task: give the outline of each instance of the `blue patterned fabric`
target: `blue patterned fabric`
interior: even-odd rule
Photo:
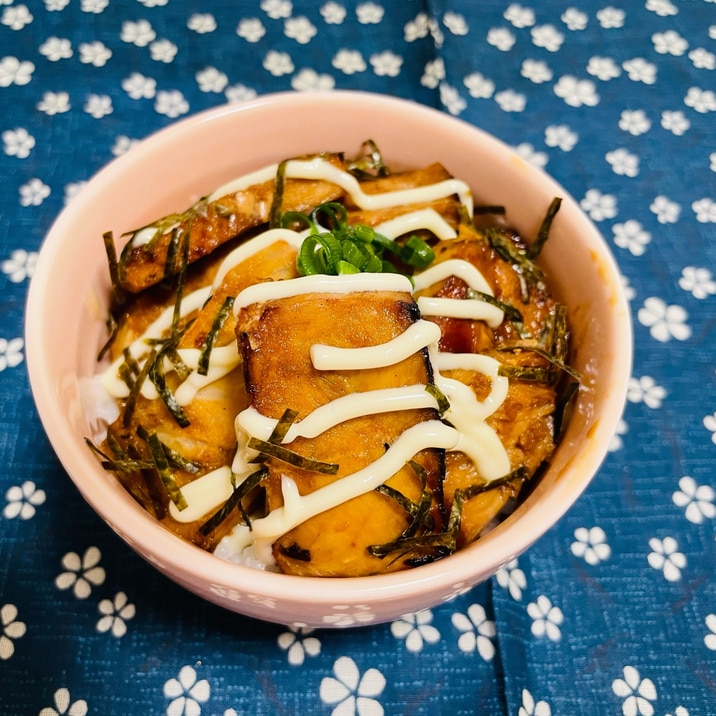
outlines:
[[[716,3],[712,0],[578,0],[540,0],[411,0],[384,2],[257,0],[201,4],[182,0],[0,0],[0,642],[0,715],[164,714],[168,716],[445,714],[699,716],[716,713],[715,445],[716,441]],[[414,99],[460,117],[500,137],[567,187],[603,232],[620,265],[633,308],[635,360],[626,410],[603,470],[565,518],[526,553],[491,580],[448,604],[384,625],[310,633],[250,620],[205,603],[162,577],[121,542],[86,505],[54,457],[35,413],[24,368],[23,309],[37,251],[53,219],[96,170],[146,135],[198,110],[279,90],[307,91],[333,88],[370,90]]]

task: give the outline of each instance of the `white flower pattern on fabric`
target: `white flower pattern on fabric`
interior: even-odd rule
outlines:
[[[69,691],[65,686],[55,691],[53,696],[54,700],[54,707],[45,707],[40,711],[38,716],[85,716],[88,712],[88,705],[86,701],[82,699],[73,702]]]
[[[571,107],[575,107],[587,106],[591,107],[595,106],[599,103],[600,99],[595,86],[591,80],[579,79],[570,75],[565,75],[560,78],[554,88],[554,93],[559,97],[563,99],[565,103]]]
[[[156,91],[156,81],[152,78],[147,77],[137,72],[136,71],[122,81],[122,88],[128,95],[132,99],[149,99],[154,98]]]
[[[81,557],[76,552],[69,552],[64,555],[61,563],[65,570],[56,577],[55,582],[56,587],[61,590],[72,588],[76,599],[86,599],[90,596],[93,586],[99,586],[104,583],[106,574],[104,568],[100,566],[101,552],[96,546],[90,546]]]
[[[634,178],[639,172],[639,157],[624,148],[619,148],[609,152],[605,156],[607,162],[611,165],[612,169],[615,174]]]
[[[214,67],[208,67],[196,73],[196,77],[197,85],[202,92],[208,92],[219,93],[223,92],[228,84],[228,78],[226,74]]]
[[[681,211],[681,207],[678,203],[671,200],[667,196],[659,195],[654,199],[649,208],[656,216],[659,223],[666,224],[676,223],[679,219]]]
[[[596,14],[597,19],[602,27],[606,29],[615,29],[623,27],[626,14],[622,9],[609,6],[598,11]]]
[[[10,29],[16,31],[22,30],[25,26],[31,23],[34,19],[27,6],[21,4],[13,7],[9,7],[4,10],[0,19],[0,23],[6,26]]]
[[[38,488],[34,481],[28,480],[19,485],[12,486],[6,491],[5,496],[7,503],[2,514],[7,519],[14,519],[19,517],[22,520],[29,520],[35,516],[37,507],[45,503],[46,497],[44,490]]]
[[[352,75],[356,73],[365,71],[367,67],[365,60],[360,52],[356,50],[341,49],[334,57],[331,63],[334,68],[339,70],[348,75]]]
[[[198,34],[205,34],[213,32],[217,29],[217,25],[215,17],[209,13],[194,13],[189,18],[187,22],[187,28]]]
[[[520,74],[534,83],[539,84],[551,81],[553,77],[553,72],[547,64],[546,62],[539,60],[525,59],[522,64]]]
[[[287,18],[284,25],[284,32],[285,36],[296,41],[299,44],[304,45],[309,43],[317,33],[317,29],[305,16]]]
[[[703,418],[703,423],[704,427],[712,433],[711,438],[712,442],[716,445],[716,411],[712,415],[708,415]]]
[[[315,630],[311,628],[288,626],[289,631],[283,632],[278,636],[277,641],[279,647],[283,650],[287,652],[288,663],[293,666],[302,666],[307,655],[312,657],[320,654],[321,648],[321,642],[317,637],[310,636]]]
[[[516,39],[515,35],[508,28],[493,28],[488,31],[486,39],[488,44],[504,52],[511,50],[515,43]]]
[[[14,641],[23,637],[26,632],[26,624],[18,619],[18,608],[13,604],[4,604],[0,609],[0,660],[6,661],[12,657],[15,652],[15,646]]]
[[[595,56],[590,59],[586,69],[589,74],[603,81],[607,81],[621,76],[621,69],[612,58],[606,57],[599,57]]]
[[[615,195],[609,194],[604,194],[598,189],[590,188],[586,193],[584,197],[580,202],[580,206],[589,216],[592,220],[597,222],[613,218],[617,215],[617,199]]]
[[[662,540],[658,538],[651,538],[648,545],[652,549],[647,558],[649,565],[654,569],[662,572],[665,579],[670,582],[675,582],[681,580],[681,572],[687,565],[687,561],[686,557],[682,552],[678,551],[678,543],[673,537],[667,536]]]
[[[684,104],[689,107],[700,113],[704,113],[716,111],[716,93],[711,90],[703,90],[697,87],[690,87],[684,99]]]
[[[653,716],[654,708],[652,704],[657,698],[656,688],[649,678],[642,679],[638,670],[630,665],[623,668],[623,678],[617,678],[612,683],[612,689],[615,694],[624,700],[622,704],[622,712],[624,716]]]
[[[643,307],[639,309],[637,315],[639,323],[649,328],[650,336],[660,342],[667,342],[672,338],[682,341],[688,340],[691,336],[692,332],[690,327],[686,322],[688,318],[688,313],[684,308],[678,305],[668,305],[659,297],[649,297],[644,302]]]
[[[621,223],[615,224],[612,229],[613,230],[614,242],[618,247],[628,250],[633,256],[642,256],[646,250],[646,247],[652,240],[651,234],[643,228],[642,224],[635,220],[631,219]]]
[[[535,24],[535,16],[534,11],[530,8],[524,7],[518,4],[510,4],[503,14],[503,17],[512,24],[515,28],[523,28],[530,27]]]
[[[334,677],[324,677],[320,683],[319,694],[321,701],[325,704],[333,706],[332,716],[383,716],[384,711],[383,707],[377,699],[382,693],[386,684],[385,676],[377,669],[371,667],[362,676],[355,662],[350,657],[344,656],[335,661],[333,667]]]
[[[35,139],[23,126],[16,129],[6,129],[2,134],[3,147],[6,154],[10,157],[16,157],[19,159],[27,159],[30,155],[30,153],[35,146]]]
[[[41,100],[36,105],[38,110],[50,116],[67,112],[71,109],[68,92],[45,92]]]
[[[496,93],[494,97],[495,100],[502,110],[506,112],[520,112],[524,111],[526,104],[526,97],[522,94],[510,89]]]
[[[588,15],[582,11],[573,7],[571,7],[566,9],[560,18],[570,31],[580,31],[585,29],[588,24]]]
[[[270,19],[284,19],[290,17],[293,8],[290,0],[262,0],[260,7],[267,15]]]
[[[86,113],[96,119],[100,119],[112,113],[113,110],[111,98],[107,95],[100,95],[92,94],[88,96],[83,108]]]
[[[644,403],[648,408],[657,409],[661,407],[663,401],[667,396],[667,390],[662,386],[657,384],[651,376],[643,376],[640,378],[633,377],[629,379],[627,394],[628,401],[634,403]]]
[[[326,3],[320,8],[320,12],[325,22],[329,24],[337,25],[342,24],[346,17],[347,11],[340,3],[331,1]]]
[[[177,90],[161,90],[157,92],[154,107],[155,111],[159,114],[161,114],[173,119],[185,114],[190,110],[189,105],[181,91]]]
[[[653,63],[649,62],[643,58],[633,58],[622,63],[622,67],[626,72],[630,80],[637,82],[641,82],[648,85],[652,85],[656,82],[657,68]]]
[[[468,34],[469,30],[465,17],[457,12],[447,11],[443,17],[443,23],[448,30],[455,36],[464,36]]]
[[[22,363],[24,359],[24,355],[22,351],[24,347],[24,340],[18,337],[8,340],[4,338],[0,337],[0,373],[8,368],[12,368],[16,367]]]
[[[101,633],[110,632],[114,637],[119,638],[125,635],[127,630],[126,622],[134,617],[136,613],[136,609],[134,605],[129,602],[125,592],[118,592],[112,600],[106,598],[98,603],[98,611],[102,615],[96,625],[97,631]]]
[[[201,709],[200,704],[204,703],[209,699],[211,692],[209,683],[206,679],[198,680],[195,668],[185,664],[180,670],[177,678],[172,678],[165,682],[163,689],[164,696],[171,700],[166,710],[166,716],[199,716]]]
[[[713,651],[716,651],[716,614],[709,614],[705,619],[705,623],[709,631],[704,638],[704,642],[707,648]]]
[[[458,648],[465,653],[477,652],[485,661],[491,661],[495,654],[495,647],[492,640],[496,634],[496,630],[494,622],[488,619],[484,607],[479,604],[471,604],[467,610],[467,615],[459,612],[453,613],[451,620],[454,627],[461,633],[458,639]]]
[[[675,505],[685,509],[685,516],[688,521],[695,524],[700,524],[706,519],[713,519],[716,515],[716,507],[714,503],[716,492],[710,485],[698,485],[695,479],[690,476],[683,476],[679,481],[679,490],[673,493],[672,498]]]
[[[97,41],[89,43],[83,43],[79,45],[80,61],[84,64],[89,64],[95,67],[103,67],[112,56],[111,50],[101,42]]]
[[[490,80],[478,72],[476,72],[469,75],[464,78],[464,83],[471,97],[475,98],[488,99],[493,96],[495,89],[495,84]]]
[[[664,110],[661,115],[661,124],[664,129],[671,131],[674,135],[679,136],[683,135],[691,126],[690,122],[686,117],[682,111],[678,110],[674,111],[670,110]]]
[[[49,37],[39,48],[40,53],[50,61],[55,62],[72,57],[73,53],[71,43],[67,38]]]
[[[441,103],[447,110],[451,114],[455,116],[459,115],[466,108],[467,104],[465,100],[460,96],[457,89],[442,81],[439,86],[440,99]]]
[[[647,10],[651,11],[661,17],[672,16],[678,14],[678,8],[669,0],[646,0],[645,6]]]
[[[545,128],[545,146],[558,148],[565,152],[571,151],[578,142],[578,134],[572,130],[569,126],[563,124],[561,125],[551,125]]]
[[[574,532],[575,541],[570,546],[571,552],[577,557],[583,558],[585,562],[591,566],[595,566],[609,559],[611,555],[611,549],[607,541],[606,535],[604,531],[601,527],[596,526],[589,529],[583,527],[577,528]]]
[[[688,41],[677,32],[673,30],[669,30],[665,32],[653,34],[651,38],[656,52],[660,54],[668,54],[674,56],[682,56],[688,47]]]
[[[294,90],[307,92],[316,91],[325,91],[332,90],[335,85],[335,81],[330,75],[317,73],[314,69],[307,68],[302,70],[292,78],[291,85]]]
[[[696,216],[696,220],[702,223],[716,223],[716,202],[710,198],[703,198],[692,203],[692,209]]]
[[[384,8],[376,3],[370,2],[366,2],[359,4],[356,8],[356,16],[360,24],[378,24],[382,21],[384,14]]]
[[[547,165],[549,157],[546,153],[537,151],[533,145],[526,142],[524,142],[514,147],[516,154],[529,163],[540,168],[544,168]]]
[[[682,269],[682,274],[679,280],[679,285],[683,290],[692,294],[697,299],[702,300],[712,295],[716,295],[716,282],[711,271],[707,268],[701,267],[688,266]]]
[[[166,39],[161,39],[150,43],[149,48],[152,60],[169,64],[173,62],[178,51],[178,47],[172,42]]]
[[[716,69],[716,54],[709,51],[704,48],[696,48],[687,54],[695,68],[701,69],[712,70]]]
[[[21,206],[39,206],[50,194],[50,187],[37,177],[31,179],[26,183],[20,186],[19,190]]]
[[[523,592],[527,585],[527,581],[524,571],[519,567],[517,558],[509,562],[495,573],[495,578],[499,586],[507,590],[511,597],[517,601],[521,601]]]
[[[236,34],[243,39],[250,43],[257,43],[263,38],[266,33],[266,29],[261,21],[257,18],[243,18],[238,24],[236,30]]]
[[[529,690],[523,689],[521,694],[522,698],[522,703],[518,712],[518,716],[551,716],[551,709],[548,703],[544,701],[536,701]]]
[[[548,24],[546,25],[533,27],[530,33],[533,44],[537,47],[543,48],[550,52],[557,52],[561,47],[565,39],[563,33],[558,30],[555,26]]]
[[[624,446],[623,436],[628,433],[628,425],[622,417],[618,422],[613,436],[608,447],[609,452],[613,453],[621,450]]]
[[[433,613],[429,608],[421,611],[404,615],[397,620],[392,622],[390,628],[392,635],[397,639],[404,640],[407,650],[413,653],[418,653],[422,651],[425,644],[437,644],[440,639],[440,633],[437,628],[432,625]]]
[[[121,40],[128,44],[132,44],[138,47],[147,47],[156,37],[156,33],[149,22],[146,20],[140,20],[136,22],[130,21],[125,21],[122,25],[120,36]]]
[[[35,265],[37,262],[37,251],[25,251],[25,249],[16,249],[10,255],[10,259],[5,259],[0,266],[4,274],[14,283],[21,283],[26,279],[31,277],[35,270]],[[15,350],[11,351],[15,365],[19,365],[22,361],[22,338],[16,338],[17,343]],[[8,348],[7,346],[4,351],[7,361]],[[2,352],[2,347],[0,344],[0,355]]]
[[[651,127],[651,121],[643,110],[625,110],[621,113],[618,125],[620,129],[627,132],[633,136],[639,136],[648,132]]]
[[[536,602],[532,602],[527,605],[527,613],[532,619],[531,631],[533,635],[539,638],[545,636],[550,640],[556,642],[561,640],[561,632],[560,627],[564,621],[564,616],[562,610],[558,607],[553,605],[550,599],[544,595],[539,595]]]
[[[34,63],[27,61],[20,61],[17,57],[8,56],[0,59],[0,87],[8,87],[13,84],[20,86],[28,84],[31,80],[35,67]]]

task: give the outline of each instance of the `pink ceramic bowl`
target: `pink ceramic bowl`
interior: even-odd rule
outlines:
[[[631,364],[631,326],[617,268],[603,239],[572,198],[550,178],[518,157],[512,149],[476,128],[444,114],[410,102],[382,96],[338,91],[323,95],[293,93],[262,97],[246,104],[225,106],[188,118],[152,136],[98,173],[58,217],[43,245],[31,287],[27,309],[27,360],[33,393],[42,423],[62,464],[86,500],[126,542],[164,574],[200,596],[236,612],[274,622],[333,628],[384,621],[447,601],[490,576],[541,537],[574,503],[598,470],[622,411]],[[511,517],[476,544],[443,560],[405,572],[362,578],[304,578],[259,571],[220,560],[166,531],[133,500],[87,448],[83,437],[98,434],[96,408],[86,386],[96,368],[95,356],[104,339],[108,281],[102,233],[112,228],[115,236],[189,204],[235,176],[293,155],[330,150],[354,153],[367,138],[375,140],[390,165],[410,167],[441,161],[454,175],[467,181],[481,202],[507,205],[510,222],[527,236],[533,236],[553,196],[565,197],[542,256],[555,293],[568,306],[574,337],[573,365],[585,376],[578,407],[550,468],[536,489]]]

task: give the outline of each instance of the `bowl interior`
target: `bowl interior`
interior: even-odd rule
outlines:
[[[597,470],[622,410],[631,363],[629,314],[616,267],[599,233],[562,188],[498,141],[475,128],[439,112],[403,100],[350,92],[333,92],[327,95],[291,94],[268,96],[247,104],[222,107],[184,120],[153,136],[103,169],[60,215],[45,240],[31,286],[27,312],[27,359],[33,392],[43,425],[62,463],[88,502],[130,545],[174,580],[208,599],[245,614],[275,621],[327,626],[386,620],[444,600],[484,579],[533,543],[568,509]],[[479,202],[507,205],[509,222],[528,238],[534,236],[549,203],[557,194],[564,199],[541,260],[556,295],[568,306],[574,346],[573,364],[585,377],[576,412],[546,476],[517,513],[481,541],[443,561],[404,573],[356,579],[310,579],[260,572],[224,562],[174,537],[148,516],[97,462],[82,440],[97,434],[98,420],[91,383],[98,346],[103,343],[109,284],[102,235],[110,229],[116,237],[171,211],[180,210],[232,178],[287,157],[322,151],[357,153],[364,140],[374,139],[391,167],[417,167],[436,161],[470,184]]]

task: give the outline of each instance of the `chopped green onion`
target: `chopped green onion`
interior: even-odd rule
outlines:
[[[436,400],[438,412],[441,416],[450,410],[450,404],[449,400],[442,390],[435,384],[425,384],[425,391],[431,395]]]
[[[418,269],[424,269],[434,260],[435,254],[431,247],[422,239],[416,235],[412,235],[401,248],[399,254],[400,258],[407,264]]]

